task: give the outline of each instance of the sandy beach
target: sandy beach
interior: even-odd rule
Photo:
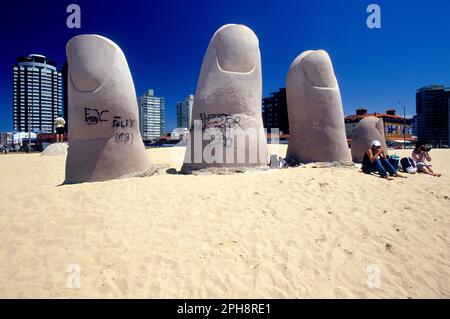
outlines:
[[[156,176],[70,185],[64,185],[65,156],[42,156],[38,154],[16,154],[0,155],[1,176],[0,181],[1,206],[0,211],[0,298],[314,298],[450,298],[450,150],[432,150],[434,168],[444,175],[440,179],[411,174],[407,180],[397,179],[391,182],[361,173],[358,168],[316,168],[312,165],[291,169],[231,175],[187,176],[162,173]],[[184,148],[147,149],[147,154],[153,163],[181,169]],[[67,286],[70,264],[80,267],[81,286],[78,290]],[[368,268],[375,266],[380,268],[380,287],[368,288]],[[286,146],[271,146],[271,153],[285,154]],[[410,151],[396,151],[400,156],[409,155]]]

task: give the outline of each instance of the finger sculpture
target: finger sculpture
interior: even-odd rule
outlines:
[[[67,45],[67,57],[69,66],[68,93],[69,145],[66,163],[66,183],[90,182],[101,181],[149,173],[152,169],[140,134],[137,102],[132,77],[125,56],[120,48],[113,42],[106,38],[96,35],[82,35],[72,38]]]
[[[263,127],[261,106],[262,92],[261,67],[259,42],[252,30],[242,25],[229,24],[222,27],[214,35],[206,52],[201,69],[196,91],[192,115],[194,124],[191,130],[182,172],[187,173],[204,170],[213,170],[217,168],[234,168],[267,165],[267,145]]]
[[[318,51],[307,51],[298,56],[291,65],[286,79],[290,135],[287,155],[302,163],[317,162],[351,162],[351,156],[346,137],[343,109],[339,87],[334,72],[331,60],[327,52],[320,50]]]

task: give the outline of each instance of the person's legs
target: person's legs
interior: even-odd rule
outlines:
[[[425,166],[421,166],[420,168],[420,172],[422,172],[428,175],[433,175],[433,173],[431,173],[429,169]]]
[[[380,176],[384,178],[385,177],[388,175],[386,170],[383,166],[382,162],[378,159],[377,160],[373,162],[374,167],[375,171],[379,172]]]
[[[397,171],[387,159],[383,159],[382,158],[381,163],[386,171],[392,176],[397,174]]]
[[[430,175],[432,175],[436,177],[441,177],[441,174],[436,173],[433,169],[431,165],[425,167],[424,168],[428,170]]]
[[[361,169],[365,174],[370,174],[375,171],[375,168],[373,164],[366,164],[362,166]]]
[[[419,173],[422,173],[426,174],[431,175],[431,173],[428,169],[426,165],[423,163],[417,163],[417,169]]]
[[[56,139],[57,143],[60,143],[64,142],[64,128],[62,127],[57,127],[56,130]]]

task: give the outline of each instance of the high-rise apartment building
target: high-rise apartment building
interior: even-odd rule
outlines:
[[[142,137],[144,141],[153,141],[157,139],[164,134],[165,114],[165,99],[162,97],[158,97],[154,96],[154,91],[150,89],[142,96],[138,98],[139,116],[140,128]]]
[[[263,120],[264,126],[270,133],[272,129],[279,129],[280,134],[289,134],[289,126],[287,106],[286,89],[282,87],[279,92],[271,93],[271,97],[263,98]]]
[[[65,130],[66,134],[68,131],[69,122],[68,115],[68,83],[69,79],[68,70],[68,62],[66,61],[63,65],[62,69],[63,89],[63,117],[66,121]]]
[[[48,60],[45,56],[34,54],[25,57],[21,57],[17,58],[17,62],[13,67],[13,127],[15,131],[22,132],[31,132],[54,133],[54,119],[62,114],[62,76],[61,72],[57,70],[55,63]]]
[[[181,128],[190,129],[192,124],[192,110],[194,101],[194,97],[193,95],[189,95],[185,100],[179,102],[178,101],[176,106],[177,118],[177,128]]]
[[[449,146],[450,134],[450,114],[449,110],[450,106],[450,89],[440,85],[432,85],[418,89],[416,93],[416,103],[417,121],[416,126],[418,139],[429,143],[433,143],[435,147]]]

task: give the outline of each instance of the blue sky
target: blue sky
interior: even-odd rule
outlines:
[[[157,95],[166,97],[166,131],[176,126],[176,102],[194,93],[203,56],[213,33],[221,26],[228,23],[240,23],[251,27],[260,39],[263,72],[263,97],[285,85],[285,79],[289,66],[296,56],[307,49],[326,49],[333,61],[343,100],[345,114],[352,114],[357,107],[364,106],[371,112],[384,111],[389,107],[395,107],[400,112],[397,101],[401,101],[407,107],[407,114],[415,114],[415,92],[418,87],[434,83],[450,86],[450,0],[277,0],[240,1],[232,0],[184,0],[72,1],[53,0],[49,1],[12,1],[2,4],[0,23],[2,38],[0,45],[0,130],[12,130],[12,67],[17,57],[34,53],[43,54],[56,61],[59,68],[65,60],[65,44],[74,34],[95,33],[108,37],[120,46],[127,57],[138,96],[151,87]],[[372,3],[380,4],[382,12],[382,29],[368,29],[366,7]],[[66,24],[66,8],[72,2],[81,6],[81,29],[67,29]]]

